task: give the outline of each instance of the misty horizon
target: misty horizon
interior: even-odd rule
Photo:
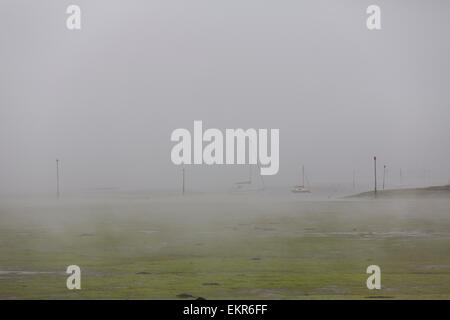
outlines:
[[[61,191],[106,187],[129,189],[180,189],[181,167],[172,164],[170,135],[175,128],[191,128],[194,120],[202,120],[207,128],[276,128],[280,130],[280,162],[278,175],[265,177],[267,187],[293,186],[299,183],[301,166],[304,165],[312,186],[340,184],[352,185],[353,171],[362,190],[373,184],[373,155],[378,157],[378,179],[381,184],[383,165],[388,167],[387,186],[400,186],[400,169],[406,185],[447,184],[450,178],[450,91],[450,44],[446,41],[450,23],[445,14],[450,4],[439,0],[431,5],[418,1],[378,1],[383,8],[383,30],[370,33],[365,26],[365,9],[370,2],[330,1],[291,3],[287,6],[254,1],[192,2],[130,1],[125,8],[120,1],[77,1],[83,8],[83,29],[72,33],[65,28],[65,3],[38,2],[5,3],[0,14],[2,49],[0,53],[0,193],[50,193],[55,191],[55,159],[61,159]],[[225,189],[248,176],[248,165],[197,166],[186,166],[189,188],[196,190]],[[429,10],[438,3],[441,10]]]

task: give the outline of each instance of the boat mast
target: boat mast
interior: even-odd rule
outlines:
[[[356,188],[356,174],[354,169],[353,171],[353,190],[357,189]]]
[[[305,182],[304,181],[305,177],[304,172],[304,165],[302,165],[302,187],[305,187]]]

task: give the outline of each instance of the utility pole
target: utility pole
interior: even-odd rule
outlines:
[[[59,186],[59,161],[60,160],[56,159],[56,178],[57,182],[56,180],[57,193],[57,197],[58,199],[60,195]]]
[[[377,171],[376,160],[376,156],[374,156],[374,192],[376,197],[377,191]]]
[[[384,165],[383,170],[383,190],[385,190],[385,181],[386,169],[386,165]]]

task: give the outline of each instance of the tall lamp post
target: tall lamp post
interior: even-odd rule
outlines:
[[[60,160],[56,159],[56,184],[57,198],[61,197],[60,196],[59,183],[59,161]]]
[[[374,156],[374,193],[376,197],[377,191],[377,171],[376,160],[376,156]]]

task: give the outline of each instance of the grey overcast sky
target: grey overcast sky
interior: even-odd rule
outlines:
[[[450,176],[450,2],[445,0],[422,1],[412,0],[367,1],[363,0],[266,1],[248,0],[191,0],[125,1],[109,0],[37,1],[1,0],[0,5],[0,193],[46,191],[54,190],[55,158],[61,159],[63,189],[101,187],[144,188],[175,188],[179,186],[180,168],[173,165],[170,159],[170,133],[177,128],[192,128],[194,120],[202,120],[206,128],[280,128],[280,170],[277,176],[265,177],[268,185],[292,185],[298,182],[299,167],[304,163],[312,184],[351,183],[353,169],[362,181],[369,181],[372,171],[372,156],[377,154],[380,166],[387,163],[393,183],[400,168],[418,179],[426,169],[434,183],[446,184]],[[227,187],[246,176],[247,168],[240,166],[188,167],[189,184],[198,189]],[[66,7],[71,4],[80,5],[82,12],[82,31],[69,31],[66,27]],[[382,12],[382,31],[369,31],[366,27],[366,7],[371,4],[380,5]]]

